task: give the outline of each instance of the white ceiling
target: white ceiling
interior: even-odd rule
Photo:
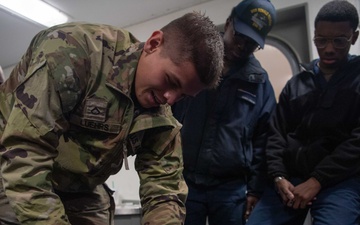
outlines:
[[[212,1],[213,0],[102,0],[42,0],[57,8],[69,16],[71,21],[82,21],[108,24],[120,27],[125,27],[133,25],[171,13],[185,9],[201,3]],[[26,49],[34,35],[41,30],[47,28],[43,26],[12,14],[0,8],[0,66],[7,68],[17,63]]]

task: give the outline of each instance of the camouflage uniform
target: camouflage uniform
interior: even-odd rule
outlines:
[[[129,32],[109,26],[74,23],[70,23],[45,30],[34,37],[27,51],[6,82],[0,86],[0,99],[1,175],[4,188],[0,187],[0,211],[7,205],[3,202],[9,202],[20,223],[32,225],[89,224],[69,219],[70,208],[81,213],[84,205],[95,200],[94,196],[102,196],[99,202],[91,203],[90,210],[100,202],[99,207],[110,208],[110,203],[102,185],[109,176],[118,172],[127,156],[136,154],[135,167],[140,177],[140,195],[142,206],[142,224],[183,224],[185,212],[184,203],[188,191],[182,176],[183,165],[179,132],[181,125],[173,118],[169,105],[149,110],[140,109],[131,97],[136,67],[143,47]],[[0,213],[0,221],[11,220],[10,213],[6,216]],[[78,192],[82,193],[81,198],[75,199]],[[4,189],[6,196],[8,201],[4,201]]]

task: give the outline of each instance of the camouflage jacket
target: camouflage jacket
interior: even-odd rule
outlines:
[[[169,106],[162,106],[156,109],[138,111],[131,98],[136,67],[142,50],[142,45],[129,32],[109,26],[74,23],[69,23],[44,30],[34,37],[27,51],[4,84],[0,88],[0,102],[1,170],[5,192],[21,224],[37,225],[44,224],[69,224],[62,204],[58,196],[52,191],[54,188],[63,191],[90,190],[120,170],[123,159],[130,155],[137,154],[135,166],[140,178],[140,195],[143,211],[142,224],[182,224],[185,212],[184,203],[188,191],[182,176],[183,166],[179,133],[180,125],[173,117]]]

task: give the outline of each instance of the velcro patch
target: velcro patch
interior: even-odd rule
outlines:
[[[84,118],[86,119],[93,120],[101,122],[105,122],[106,118],[108,102],[105,101],[105,100],[97,98],[92,98],[94,99],[87,99],[85,104],[84,113]]]

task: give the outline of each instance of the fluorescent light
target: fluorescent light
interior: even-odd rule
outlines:
[[[0,0],[0,7],[13,13],[31,20],[41,24],[48,27],[58,24],[64,23],[68,21],[68,17],[57,9],[46,3],[40,0]]]

